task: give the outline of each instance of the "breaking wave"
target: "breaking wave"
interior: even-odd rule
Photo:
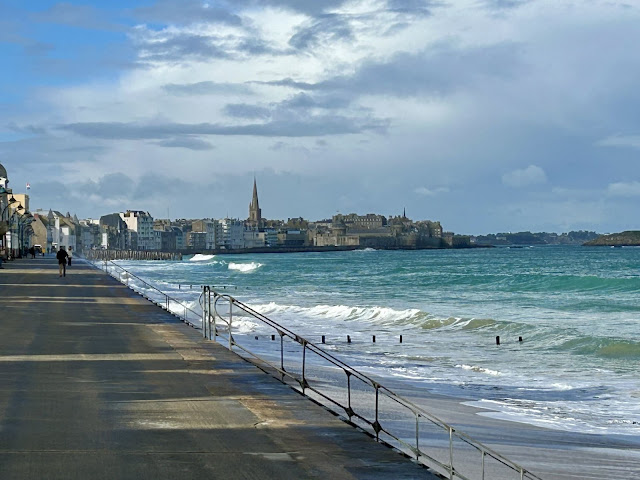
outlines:
[[[228,269],[238,271],[244,273],[255,271],[263,265],[260,263],[253,262],[249,263],[234,263],[232,262],[228,264]]]
[[[371,307],[364,307],[340,305],[319,305],[311,307],[305,307],[293,305],[283,305],[272,302],[271,303],[252,306],[259,312],[268,316],[275,317],[282,315],[312,318],[329,318],[339,321],[356,321],[382,325],[409,326],[415,326],[426,330],[444,328],[470,330],[486,328],[497,324],[496,320],[486,319],[466,319],[454,317],[444,318],[437,318],[431,314],[418,309],[397,310],[392,308],[375,306]]]
[[[189,259],[189,261],[194,262],[204,261],[208,261],[214,258],[216,256],[214,255],[195,254],[192,258]]]

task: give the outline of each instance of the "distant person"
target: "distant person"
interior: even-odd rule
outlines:
[[[69,247],[68,256],[68,265],[71,266],[72,262],[73,253],[72,252],[72,247]]]
[[[66,276],[66,269],[67,259],[68,255],[63,246],[60,246],[60,250],[57,252],[56,256],[58,260],[59,266],[59,277]]]
[[[35,258],[35,247],[33,246],[32,245],[29,249],[29,253],[31,256],[31,258]]]

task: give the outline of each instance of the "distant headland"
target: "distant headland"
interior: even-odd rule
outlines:
[[[583,244],[586,246],[611,246],[615,247],[630,246],[640,246],[640,231],[634,231],[627,231],[611,234],[601,235],[594,239]]]

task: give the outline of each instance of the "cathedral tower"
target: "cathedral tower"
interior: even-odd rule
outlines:
[[[257,188],[256,181],[254,177],[253,195],[251,202],[249,206],[249,216],[248,223],[253,226],[259,229],[262,225],[261,209],[259,207]]]

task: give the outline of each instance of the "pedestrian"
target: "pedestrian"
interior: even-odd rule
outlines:
[[[62,277],[63,275],[66,276],[66,267],[67,259],[68,255],[63,246],[60,246],[60,250],[57,252],[56,256],[58,260],[59,266],[59,276]]]
[[[32,245],[29,249],[29,253],[31,256],[31,258],[35,258],[35,247],[33,246]]]
[[[72,255],[73,257],[72,251],[72,247],[69,247],[68,256],[68,265],[71,266],[72,262]]]

